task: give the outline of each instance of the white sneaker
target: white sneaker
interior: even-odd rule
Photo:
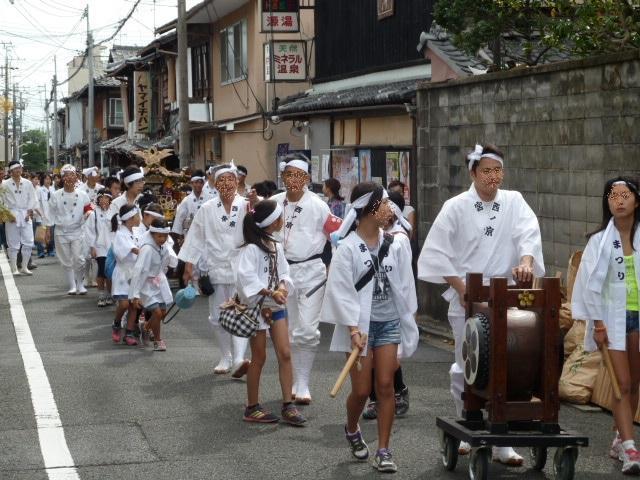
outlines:
[[[29,270],[27,266],[23,266],[20,270],[20,274],[27,275],[33,275],[33,272]]]
[[[622,473],[627,474],[640,474],[640,452],[634,448],[626,450],[622,450],[621,457],[621,461],[623,462],[622,469]]]
[[[622,441],[619,435],[619,433],[616,433],[616,435],[613,440],[612,443],[609,454],[611,458],[618,460],[621,460],[621,458],[623,451],[622,445]]]
[[[493,461],[501,463],[508,466],[512,466],[517,467],[522,465],[524,461],[523,457],[518,454],[512,447],[493,447],[492,456]]]

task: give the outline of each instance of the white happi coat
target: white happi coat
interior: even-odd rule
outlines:
[[[204,186],[202,191],[203,195],[206,195],[206,200],[212,199],[218,197],[219,193],[215,187],[210,186],[209,182],[207,181]]]
[[[135,230],[131,231],[125,225],[121,225],[115,235],[112,247],[116,260],[116,264],[112,276],[112,295],[128,295],[130,280],[132,278],[137,257],[131,250],[139,247],[140,238]]]
[[[618,231],[612,219],[607,229],[591,236],[584,250],[572,293],[572,317],[587,321],[583,348],[587,351],[594,351],[598,348],[593,338],[595,320],[603,321],[607,329],[609,349],[622,351],[626,351],[626,320],[627,288],[625,278],[626,270],[622,245]],[[640,286],[640,228],[637,228],[633,240],[633,254],[637,286]]]
[[[173,298],[167,278],[165,274],[168,268],[177,266],[177,258],[171,246],[166,242],[161,248],[156,244],[151,233],[147,231],[140,241],[141,246],[134,267],[129,290],[129,299],[139,298],[144,308],[157,303],[171,304]]]
[[[119,214],[120,208],[128,203],[127,196],[127,191],[123,191],[119,196],[112,200],[110,208],[112,214]],[[139,194],[134,201],[133,205],[137,206],[140,198],[143,194]]]
[[[85,243],[88,247],[92,247],[96,249],[96,257],[106,257],[109,249],[113,242],[116,233],[112,231],[111,217],[109,209],[105,210],[99,207],[90,213],[84,224]]]
[[[55,225],[55,236],[57,241],[61,243],[69,243],[83,238],[83,227],[85,220],[84,208],[91,203],[89,197],[83,192],[77,189],[72,192],[67,192],[62,188],[55,191],[51,196],[49,200],[49,209],[50,213],[47,224],[51,225]]]
[[[98,183],[93,187],[90,187],[87,182],[79,184],[81,185],[78,188],[82,191],[87,194],[90,199],[92,204],[96,205],[97,194],[100,190],[104,188],[104,186]]]
[[[195,216],[197,212],[205,202],[211,198],[204,193],[204,188],[199,198],[192,192],[181,201],[177,208],[171,231],[180,235],[185,235],[185,231],[188,231],[189,226],[188,226]]]
[[[270,280],[269,269],[269,254],[254,244],[249,244],[239,249],[236,265],[236,288],[241,301],[242,302],[252,306],[256,304],[261,297],[257,294],[263,289],[268,289]],[[284,255],[284,251],[279,243],[276,242],[277,260],[276,266],[277,270],[277,277],[280,282],[285,282],[289,291],[293,289],[293,284],[289,272],[289,266]]]
[[[533,257],[534,276],[543,276],[545,271],[543,258],[541,237],[537,217],[518,191],[499,190],[494,200],[486,203],[481,200],[472,184],[469,190],[446,201],[430,229],[418,260],[418,279],[433,283],[446,283],[444,277],[456,276],[466,281],[466,273],[483,273],[487,283],[491,277],[507,277],[512,284],[512,268],[518,265],[523,256],[529,255]],[[450,287],[442,296],[450,303],[449,314],[465,315],[456,290]]]
[[[227,214],[221,199],[217,198],[205,202],[195,215],[178,256],[180,260],[197,265],[202,256],[206,261],[206,270],[213,284],[235,284],[235,277],[233,265],[238,248],[242,243],[242,226],[248,204],[247,200],[236,194],[231,207],[231,211]]]
[[[53,186],[47,187],[41,186],[36,189],[36,195],[38,202],[38,207],[41,213],[39,218],[42,223],[47,224],[49,220],[50,214],[50,209],[49,202],[50,198],[56,191]]]
[[[354,230],[342,240],[333,256],[321,312],[321,321],[335,324],[330,351],[351,352],[351,340],[349,327],[357,327],[362,332],[368,335],[375,278],[370,280],[367,285],[358,292],[354,286],[367,273],[371,264],[371,253],[364,242]],[[398,355],[402,357],[411,356],[418,346],[419,334],[414,315],[417,310],[417,299],[410,257],[401,243],[395,237],[387,256],[382,260],[382,264],[386,269],[393,300],[399,315],[401,339]],[[380,231],[379,244],[382,245],[384,234]],[[361,355],[367,355],[366,346]]]
[[[284,225],[282,230],[274,234],[275,238],[281,242],[287,259],[291,261],[302,261],[323,252],[327,238],[324,229],[326,223],[331,213],[328,205],[314,193],[307,190],[298,202],[294,204],[287,201],[285,192],[277,194],[270,198],[282,206],[284,214]],[[316,286],[326,276],[326,269],[320,258],[312,261],[291,265],[291,276],[297,288],[302,289]]]
[[[11,212],[15,217],[15,222],[12,222],[15,227],[20,228],[31,223],[31,219],[27,217],[28,210],[34,210],[39,208],[39,205],[35,189],[31,181],[21,177],[20,181],[17,184],[12,178],[8,178],[2,181],[2,185],[5,189],[6,193],[3,198],[3,203]]]

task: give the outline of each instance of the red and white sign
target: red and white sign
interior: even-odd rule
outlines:
[[[300,4],[299,0],[261,0],[262,29],[262,33],[279,32],[285,32],[294,33],[300,31],[299,20],[299,14]]]

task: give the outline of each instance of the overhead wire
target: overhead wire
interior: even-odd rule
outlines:
[[[128,14],[120,21],[118,26],[113,34],[108,38],[94,44],[94,46],[101,45],[110,41],[119,33],[126,23],[132,16],[138,6],[141,2],[141,0],[136,0],[136,3],[132,7]]]

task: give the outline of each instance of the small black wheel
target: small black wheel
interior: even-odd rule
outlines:
[[[547,459],[547,448],[543,447],[531,447],[530,452],[530,457],[532,465],[535,470],[541,471],[544,469]]]
[[[473,449],[469,461],[469,476],[470,480],[487,480],[488,476],[490,448],[482,447],[483,448]]]
[[[457,465],[458,457],[458,450],[460,441],[456,439],[449,434],[443,431],[441,435],[441,454],[442,462],[447,471],[453,471]]]
[[[554,458],[554,472],[556,480],[573,480],[575,473],[575,465],[577,458],[577,448],[567,447],[569,448],[557,448]]]

